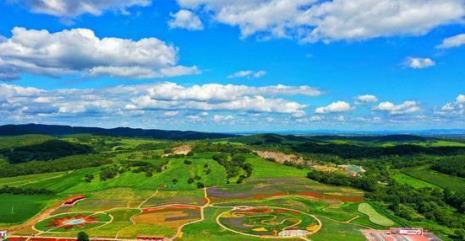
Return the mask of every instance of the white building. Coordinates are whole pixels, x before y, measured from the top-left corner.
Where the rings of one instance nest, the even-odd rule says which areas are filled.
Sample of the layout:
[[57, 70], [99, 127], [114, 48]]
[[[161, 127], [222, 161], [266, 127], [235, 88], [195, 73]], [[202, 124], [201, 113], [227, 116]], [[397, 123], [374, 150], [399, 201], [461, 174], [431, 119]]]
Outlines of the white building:
[[0, 240], [6, 240], [7, 236], [7, 231], [0, 231]]
[[304, 237], [310, 234], [308, 231], [304, 230], [284, 230], [279, 233], [280, 238], [281, 237]]

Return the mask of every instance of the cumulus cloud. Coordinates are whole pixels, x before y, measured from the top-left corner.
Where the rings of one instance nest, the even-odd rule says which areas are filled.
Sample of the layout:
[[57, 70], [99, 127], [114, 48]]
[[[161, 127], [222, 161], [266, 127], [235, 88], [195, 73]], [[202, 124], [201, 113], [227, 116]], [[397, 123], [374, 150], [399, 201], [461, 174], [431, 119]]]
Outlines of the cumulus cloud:
[[188, 10], [183, 9], [174, 14], [171, 14], [172, 19], [168, 22], [168, 26], [171, 28], [179, 28], [193, 31], [196, 30], [201, 30], [204, 28], [202, 22], [198, 16], [192, 12]]
[[415, 113], [420, 111], [421, 109], [417, 102], [413, 101], [406, 101], [401, 104], [397, 105], [396, 105], [391, 102], [383, 102], [378, 105], [378, 106], [374, 107], [374, 110], [385, 112], [391, 115], [401, 115]]
[[95, 76], [103, 75], [130, 78], [147, 78], [166, 77], [200, 73], [196, 66], [189, 67], [177, 65], [178, 59], [178, 49], [156, 38], [146, 38], [135, 41], [129, 39], [113, 38], [98, 38], [91, 29], [74, 29], [51, 33], [45, 30], [33, 30], [17, 27], [12, 30], [12, 36], [0, 43], [0, 76], [4, 79], [11, 79], [18, 78], [20, 74], [25, 73], [58, 77], [69, 74], [77, 74]]
[[224, 112], [223, 117], [212, 117], [212, 120], [223, 121], [230, 120], [229, 115], [240, 113], [258, 113], [281, 114], [292, 116], [301, 116], [305, 114], [306, 105], [286, 99], [287, 96], [309, 94], [301, 91], [312, 87], [274, 86], [255, 87], [236, 85], [207, 84], [203, 85], [184, 86], [169, 82], [155, 84], [111, 87], [100, 89], [70, 89], [46, 90], [24, 87], [8, 84], [0, 84], [0, 115], [4, 116], [43, 117], [56, 117], [109, 116], [113, 117], [118, 115], [129, 116], [152, 112], [159, 112], [161, 116], [171, 118], [181, 116], [183, 112], [188, 112], [198, 120], [203, 120], [208, 111]]
[[355, 1], [345, 0], [320, 1], [314, 0], [253, 0], [241, 1], [219, 0], [177, 0], [181, 7], [197, 11], [205, 11], [211, 13], [215, 21], [240, 28], [243, 37], [258, 34], [274, 37], [294, 38], [304, 42], [350, 40], [360, 40], [379, 37], [385, 37], [399, 35], [423, 35], [438, 26], [461, 21], [465, 13], [465, 6], [462, 0], [427, 0], [423, 1], [413, 0], [359, 0]]
[[436, 65], [435, 61], [429, 58], [410, 57], [406, 59], [405, 64], [406, 67], [414, 69], [423, 69], [432, 67]]
[[151, 5], [151, 0], [28, 0], [24, 1], [16, 0], [12, 0], [15, 2], [22, 3], [26, 5], [32, 12], [45, 14], [60, 17], [75, 17], [84, 14], [89, 14], [97, 16], [108, 10], [119, 12], [123, 14], [128, 14], [128, 9], [135, 6], [144, 7]]
[[356, 102], [360, 104], [371, 103], [373, 103], [378, 102], [378, 98], [376, 96], [367, 94], [368, 95], [361, 95], [356, 97]]
[[441, 44], [436, 47], [443, 49], [444, 49], [460, 47], [460, 46], [465, 45], [465, 34], [460, 34], [458, 35], [457, 35], [444, 39]]
[[465, 95], [461, 94], [457, 96], [454, 102], [451, 102], [444, 105], [441, 109], [440, 114], [459, 115], [465, 115]]
[[348, 103], [344, 101], [338, 101], [332, 103], [327, 106], [317, 108], [315, 111], [315, 113], [322, 114], [333, 113], [337, 113], [346, 112], [351, 110], [351, 105]]
[[262, 70], [258, 71], [246, 70], [242, 70], [237, 72], [236, 72], [228, 76], [229, 79], [240, 78], [249, 78], [247, 79], [254, 78], [260, 78], [266, 75], [267, 73], [266, 71]]

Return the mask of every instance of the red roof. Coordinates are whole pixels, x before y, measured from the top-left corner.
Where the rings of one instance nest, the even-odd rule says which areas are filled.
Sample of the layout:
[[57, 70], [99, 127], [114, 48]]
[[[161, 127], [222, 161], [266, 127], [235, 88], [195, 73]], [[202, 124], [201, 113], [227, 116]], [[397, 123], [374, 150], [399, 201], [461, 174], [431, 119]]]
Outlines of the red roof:
[[66, 200], [64, 202], [65, 205], [69, 205], [73, 204], [78, 201], [83, 199], [86, 197], [83, 195], [80, 195], [76, 196], [69, 198]]

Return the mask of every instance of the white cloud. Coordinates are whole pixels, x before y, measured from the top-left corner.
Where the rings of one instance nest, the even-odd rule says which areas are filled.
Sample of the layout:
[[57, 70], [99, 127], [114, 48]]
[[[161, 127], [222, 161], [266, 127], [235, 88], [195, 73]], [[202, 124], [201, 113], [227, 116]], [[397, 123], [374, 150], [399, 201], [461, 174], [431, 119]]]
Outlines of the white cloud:
[[455, 102], [448, 103], [443, 106], [442, 107], [440, 113], [440, 114], [447, 115], [465, 115], [465, 95], [461, 94], [457, 96]]
[[151, 112], [160, 112], [159, 116], [168, 117], [176, 117], [186, 112], [200, 120], [207, 116], [209, 111], [222, 111], [227, 116], [242, 113], [250, 114], [257, 113], [282, 114], [292, 116], [303, 116], [306, 105], [293, 101], [285, 99], [286, 96], [306, 94], [301, 92], [302, 87], [277, 86], [254, 87], [239, 85], [230, 85], [212, 84], [189, 86], [184, 86], [168, 82], [144, 85], [121, 86], [99, 89], [72, 89], [44, 90], [33, 88], [28, 88], [6, 84], [0, 84], [0, 116], [15, 116], [34, 117], [40, 116], [57, 117], [67, 116], [71, 117], [94, 116], [131, 116]]
[[443, 49], [459, 47], [463, 45], [465, 45], [465, 34], [460, 34], [444, 39], [441, 44], [436, 47]]
[[190, 30], [192, 31], [197, 30], [201, 30], [204, 28], [202, 22], [198, 16], [192, 12], [188, 10], [183, 9], [174, 14], [171, 14], [172, 19], [168, 22], [169, 27], [172, 28], [178, 28]]
[[346, 112], [351, 110], [351, 108], [350, 104], [344, 101], [339, 101], [331, 103], [327, 106], [317, 108], [315, 111], [316, 113], [320, 114], [335, 113]]
[[366, 103], [373, 103], [378, 102], [378, 98], [376, 96], [367, 94], [368, 95], [361, 95], [356, 97], [356, 102], [359, 103], [363, 104]]
[[249, 78], [247, 79], [254, 78], [260, 78], [266, 75], [267, 73], [267, 72], [262, 70], [258, 71], [246, 70], [242, 70], [237, 72], [236, 72], [228, 76], [229, 79], [238, 78]]
[[432, 59], [428, 58], [410, 57], [408, 58], [407, 58], [405, 62], [405, 66], [414, 69], [422, 69], [429, 68], [435, 66], [436, 63], [435, 63]]
[[155, 38], [146, 38], [135, 41], [129, 39], [113, 38], [98, 38], [91, 29], [74, 29], [51, 33], [45, 30], [30, 30], [23, 28], [17, 27], [12, 30], [12, 37], [0, 43], [0, 76], [9, 79], [18, 78], [21, 73], [35, 74], [59, 77], [64, 75], [77, 73], [83, 75], [90, 75], [94, 76], [103, 75], [128, 78], [148, 78], [165, 77], [200, 73], [196, 66], [188, 67], [177, 65], [178, 57], [177, 48]]
[[206, 11], [211, 13], [215, 21], [240, 28], [243, 37], [258, 34], [270, 37], [284, 37], [297, 39], [304, 42], [348, 40], [355, 40], [402, 35], [422, 35], [439, 26], [456, 22], [460, 22], [465, 14], [465, 6], [462, 0], [359, 0], [336, 0], [328, 1], [306, 0], [243, 0], [239, 1], [221, 0], [177, 0], [181, 7], [198, 11]]
[[227, 116], [221, 115], [214, 115], [213, 117], [213, 121], [217, 123], [230, 121], [235, 119], [234, 118], [232, 115], [225, 115]]
[[374, 108], [374, 110], [382, 111], [390, 114], [391, 115], [401, 115], [419, 112], [421, 109], [416, 101], [406, 101], [401, 104], [397, 105], [396, 105], [391, 102], [383, 102]]
[[461, 95], [463, 94], [459, 95], [456, 99], [457, 103], [462, 104], [464, 104], [465, 102], [465, 95]]
[[[151, 5], [151, 0], [28, 0], [23, 2], [29, 8], [32, 12], [46, 14], [61, 17], [75, 17], [84, 14], [89, 14], [97, 16], [108, 10], [119, 12], [123, 14], [128, 14], [128, 8], [137, 6], [144, 7]], [[18, 2], [22, 2], [19, 0], [12, 0]]]

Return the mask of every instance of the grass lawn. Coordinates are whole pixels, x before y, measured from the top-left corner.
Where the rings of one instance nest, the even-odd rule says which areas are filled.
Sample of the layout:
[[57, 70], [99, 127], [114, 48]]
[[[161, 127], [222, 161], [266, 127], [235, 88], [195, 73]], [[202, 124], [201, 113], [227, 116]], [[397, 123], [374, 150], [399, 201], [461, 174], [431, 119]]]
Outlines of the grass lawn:
[[252, 164], [253, 167], [252, 178], [273, 178], [296, 177], [305, 177], [309, 171], [305, 169], [300, 169], [293, 167], [287, 166], [263, 159], [258, 157], [254, 155], [249, 155], [247, 159], [248, 163]]
[[336, 222], [322, 216], [317, 216], [323, 224], [322, 229], [317, 233], [311, 236], [311, 240], [316, 241], [349, 241], [347, 240], [354, 241], [366, 241], [366, 239], [360, 231], [360, 227], [351, 224], [343, 223]]
[[[99, 180], [98, 173], [97, 171], [94, 175], [96, 178], [90, 183], [86, 183], [82, 181], [77, 185], [66, 191], [68, 193], [80, 193], [92, 191], [96, 191], [118, 187], [123, 187], [150, 190], [154, 191], [158, 189], [171, 190], [190, 190], [197, 189], [197, 182], [201, 182], [207, 186], [213, 186], [225, 184], [226, 174], [224, 168], [215, 161], [210, 159], [199, 156], [195, 156], [193, 157], [171, 158], [166, 169], [161, 173], [154, 173], [153, 177], [148, 177], [143, 173], [138, 173], [126, 172], [112, 179], [104, 181]], [[188, 178], [193, 178], [197, 175], [200, 179], [188, 184]], [[206, 163], [211, 171], [207, 175], [205, 167]], [[192, 161], [190, 165], [184, 163], [185, 159]], [[156, 160], [148, 160], [153, 162], [165, 160], [158, 159]], [[172, 182], [175, 178], [177, 182]]]
[[19, 223], [23, 222], [32, 217], [42, 210], [46, 204], [49, 199], [50, 201], [51, 196], [27, 195], [20, 195], [0, 194], [0, 223], [6, 224]]
[[198, 240], [207, 241], [232, 241], [230, 240], [239, 241], [259, 241], [264, 239], [256, 238], [237, 234], [223, 229], [219, 227], [215, 220], [218, 215], [227, 210], [223, 208], [208, 208], [204, 210], [206, 215], [204, 221], [199, 223], [192, 224], [187, 226], [183, 229], [183, 235], [180, 241], [200, 241]]
[[366, 203], [360, 203], [358, 206], [358, 211], [368, 216], [370, 221], [378, 225], [385, 226], [393, 226], [395, 223], [393, 221], [377, 212], [370, 204]]
[[439, 187], [428, 182], [423, 181], [421, 180], [405, 174], [401, 172], [395, 172], [391, 177], [397, 182], [401, 184], [403, 184], [411, 186], [411, 187], [420, 189], [423, 188], [439, 188]]
[[453, 191], [460, 192], [465, 192], [465, 179], [448, 175], [431, 170], [427, 167], [417, 167], [415, 168], [409, 168], [401, 170], [405, 174], [424, 181], [443, 188], [447, 188]]
[[[91, 236], [98, 237], [104, 237], [115, 238], [117, 233], [127, 227], [131, 225], [130, 217], [134, 215], [138, 214], [141, 212], [139, 210], [131, 209], [127, 209], [123, 210], [117, 210], [107, 213], [110, 215], [114, 218], [112, 222], [96, 229], [92, 229], [87, 231]], [[120, 238], [124, 238], [125, 237], [120, 236]]]
[[66, 172], [57, 172], [53, 173], [48, 173], [29, 175], [12, 177], [0, 178], [0, 187], [5, 186], [15, 187], [27, 185], [28, 184], [37, 183], [45, 180], [57, 178], [62, 176], [66, 174]]

